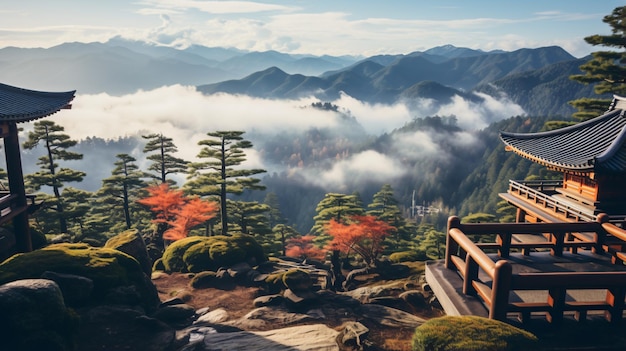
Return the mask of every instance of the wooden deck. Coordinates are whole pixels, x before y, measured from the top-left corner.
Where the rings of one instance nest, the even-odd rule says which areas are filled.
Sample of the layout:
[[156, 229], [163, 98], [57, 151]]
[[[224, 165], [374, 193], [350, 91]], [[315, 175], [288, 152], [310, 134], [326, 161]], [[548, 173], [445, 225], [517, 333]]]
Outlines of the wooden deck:
[[[487, 315], [491, 318], [508, 321], [514, 320], [524, 323], [538, 317], [558, 325], [567, 315], [582, 321], [593, 316], [602, 316], [612, 323], [621, 323], [626, 305], [626, 265], [615, 256], [621, 254], [626, 258], [623, 250], [610, 248], [607, 239], [626, 241], [626, 231], [606, 222], [607, 216], [602, 215], [597, 222], [555, 223], [511, 223], [463, 224], [455, 217], [450, 217], [445, 261], [429, 262], [426, 267], [426, 278], [447, 313], [453, 315]], [[495, 233], [495, 242], [483, 243], [485, 238], [493, 238]]]

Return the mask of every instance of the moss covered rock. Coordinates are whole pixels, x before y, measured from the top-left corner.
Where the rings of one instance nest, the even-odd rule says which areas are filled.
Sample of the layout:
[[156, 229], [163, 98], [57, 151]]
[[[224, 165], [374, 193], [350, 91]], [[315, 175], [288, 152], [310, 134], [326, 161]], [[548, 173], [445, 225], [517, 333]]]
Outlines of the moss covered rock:
[[145, 242], [136, 229], [132, 229], [123, 232], [111, 238], [105, 243], [104, 247], [121, 251], [129, 255], [137, 260], [145, 273], [149, 275], [151, 274], [152, 264], [151, 260], [148, 255]]
[[40, 278], [45, 271], [82, 276], [91, 279], [94, 285], [92, 296], [96, 304], [103, 299], [110, 293], [120, 288], [131, 287], [138, 293], [142, 306], [148, 310], [155, 309], [159, 302], [158, 295], [155, 288], [138, 263], [134, 258], [120, 251], [107, 248], [95, 248], [85, 244], [55, 244], [32, 252], [15, 255], [0, 264], [0, 284], [22, 279]]
[[535, 349], [537, 338], [532, 334], [503, 322], [475, 316], [448, 316], [432, 319], [416, 328], [412, 341], [413, 351], [426, 351], [430, 350], [447, 351], [518, 351]]
[[289, 289], [293, 291], [298, 291], [307, 290], [312, 287], [312, 280], [308, 272], [300, 269], [289, 269], [282, 277], [282, 281], [284, 286]]
[[214, 236], [208, 237], [194, 236], [175, 241], [165, 251], [162, 258], [163, 267], [166, 272], [191, 272], [195, 273], [203, 271], [214, 271], [221, 267], [229, 267], [241, 262], [246, 262], [254, 264], [260, 263], [267, 260], [261, 246], [258, 244], [254, 238], [248, 235], [235, 235], [231, 236]]

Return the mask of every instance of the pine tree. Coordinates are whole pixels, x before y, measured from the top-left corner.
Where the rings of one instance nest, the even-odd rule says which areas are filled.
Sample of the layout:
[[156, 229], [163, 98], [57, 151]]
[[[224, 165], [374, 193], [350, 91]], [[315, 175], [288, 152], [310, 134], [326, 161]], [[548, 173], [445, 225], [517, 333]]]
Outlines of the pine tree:
[[389, 250], [392, 251], [402, 246], [407, 246], [412, 237], [415, 233], [415, 226], [411, 223], [407, 222], [398, 206], [398, 202], [394, 197], [393, 189], [390, 184], [384, 184], [379, 191], [373, 197], [372, 203], [368, 205], [367, 214], [374, 215], [379, 219], [384, 221], [395, 228], [396, 230], [393, 236], [389, 238], [390, 245]]
[[229, 216], [231, 219], [229, 222], [230, 227], [229, 231], [252, 235], [265, 235], [271, 233], [271, 228], [269, 225], [267, 214], [270, 209], [268, 205], [257, 203], [259, 202], [228, 201], [229, 212]]
[[360, 215], [364, 214], [364, 210], [358, 197], [354, 195], [350, 195], [335, 193], [327, 193], [323, 199], [318, 204], [316, 208], [317, 215], [314, 217], [315, 223], [311, 229], [311, 234], [316, 235], [324, 239], [324, 240], [317, 240], [321, 242], [328, 238], [326, 227], [329, 222], [334, 219], [337, 222], [343, 222], [352, 215]]
[[122, 211], [126, 229], [131, 229], [133, 222], [131, 216], [131, 207], [136, 199], [142, 196], [139, 190], [145, 188], [146, 184], [143, 178], [143, 174], [135, 163], [137, 159], [127, 154], [116, 154], [117, 161], [114, 163], [115, 167], [111, 172], [111, 176], [102, 180], [103, 184], [101, 189], [97, 192], [100, 197], [108, 197], [112, 200], [109, 201], [112, 211], [118, 210]]
[[203, 159], [209, 159], [209, 161], [193, 163], [190, 166], [190, 179], [184, 186], [190, 193], [202, 196], [217, 196], [219, 200], [220, 210], [221, 231], [223, 235], [228, 235], [228, 219], [227, 194], [241, 195], [244, 190], [262, 190], [266, 188], [260, 184], [260, 179], [251, 176], [266, 172], [262, 169], [247, 169], [236, 167], [243, 163], [246, 159], [244, 150], [252, 147], [252, 143], [243, 138], [244, 131], [219, 131], [206, 133], [211, 139], [202, 140], [198, 144], [204, 146], [196, 157]]
[[143, 138], [148, 140], [143, 150], [144, 153], [152, 153], [145, 158], [153, 163], [149, 165], [148, 170], [156, 173], [145, 173], [150, 177], [157, 180], [161, 183], [170, 182], [175, 185], [175, 181], [167, 178], [170, 174], [186, 173], [187, 171], [188, 162], [180, 158], [173, 156], [178, 150], [172, 139], [161, 134], [153, 133], [155, 134], [142, 135]]
[[86, 174], [82, 172], [59, 166], [59, 161], [81, 160], [84, 155], [66, 150], [76, 145], [77, 141], [71, 140], [68, 135], [62, 133], [64, 128], [48, 120], [42, 120], [34, 123], [34, 130], [29, 132], [27, 140], [23, 144], [24, 148], [28, 150], [34, 149], [42, 142], [45, 148], [46, 155], [39, 158], [37, 163], [42, 170], [32, 174], [26, 175], [25, 179], [29, 186], [35, 190], [39, 190], [45, 186], [52, 188], [54, 199], [54, 203], [48, 203], [45, 208], [55, 211], [61, 233], [67, 233], [68, 229], [63, 196], [60, 189], [68, 182], [81, 182]]
[[[611, 14], [604, 17], [603, 22], [607, 23], [612, 29], [612, 35], [592, 35], [583, 39], [588, 43], [595, 46], [602, 46], [614, 49], [609, 51], [597, 51], [592, 53], [592, 59], [579, 67], [585, 74], [571, 76], [570, 78], [584, 84], [596, 84], [594, 88], [595, 93], [599, 95], [608, 94], [626, 95], [626, 41], [626, 6], [615, 8]], [[611, 100], [610, 95], [606, 97], [584, 98], [568, 102], [579, 110], [572, 115], [575, 120], [583, 121], [601, 115], [607, 110]]]

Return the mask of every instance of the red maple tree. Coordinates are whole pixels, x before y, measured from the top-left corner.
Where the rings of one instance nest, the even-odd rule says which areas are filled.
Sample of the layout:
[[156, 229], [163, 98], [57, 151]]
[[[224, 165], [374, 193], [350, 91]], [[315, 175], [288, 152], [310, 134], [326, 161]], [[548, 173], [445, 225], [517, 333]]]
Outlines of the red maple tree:
[[325, 255], [325, 251], [318, 247], [313, 244], [313, 239], [316, 238], [312, 235], [306, 235], [304, 236], [291, 238], [286, 240], [286, 256], [291, 257], [302, 258], [306, 258], [323, 259]]
[[208, 201], [195, 197], [186, 197], [181, 190], [170, 189], [167, 183], [163, 183], [159, 185], [150, 187], [147, 189], [149, 196], [136, 202], [148, 206], [155, 215], [154, 223], [166, 225], [162, 235], [162, 239], [173, 241], [186, 237], [192, 228], [214, 217], [218, 208], [215, 202]]
[[361, 256], [367, 265], [372, 265], [380, 253], [382, 252], [384, 240], [395, 228], [383, 221], [371, 215], [355, 215], [350, 217], [348, 223], [342, 223], [335, 220], [331, 220], [326, 227], [327, 233], [334, 238], [328, 243], [327, 248], [330, 250], [337, 250], [347, 255], [352, 251]]

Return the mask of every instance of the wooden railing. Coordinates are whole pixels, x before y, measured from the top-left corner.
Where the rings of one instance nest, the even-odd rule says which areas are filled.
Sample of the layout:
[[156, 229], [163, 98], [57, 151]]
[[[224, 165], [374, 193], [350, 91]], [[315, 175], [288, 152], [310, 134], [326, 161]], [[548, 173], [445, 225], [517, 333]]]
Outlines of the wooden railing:
[[509, 180], [509, 193], [538, 205], [552, 212], [557, 215], [566, 219], [572, 219], [578, 221], [596, 221], [596, 216], [593, 211], [580, 209], [580, 206], [572, 206], [571, 203], [567, 203], [556, 199], [546, 192], [555, 193], [556, 189], [562, 186], [562, 181], [546, 180], [527, 181], [519, 182], [521, 181]]
[[27, 206], [20, 208], [17, 203], [18, 196], [10, 193], [6, 191], [0, 191], [0, 223], [4, 223], [15, 216], [17, 214], [27, 210], [27, 207], [35, 204], [35, 195], [27, 195]]
[[[565, 311], [573, 311], [576, 317], [585, 320], [588, 311], [598, 310], [604, 311], [607, 319], [614, 323], [621, 321], [626, 293], [626, 268], [615, 266], [615, 270], [598, 271], [564, 272], [527, 272], [521, 271], [514, 273], [513, 264], [507, 260], [511, 249], [533, 247], [550, 248], [552, 254], [558, 256], [568, 247], [578, 247], [580, 243], [576, 240], [565, 240], [566, 233], [575, 232], [594, 232], [593, 242], [585, 242], [597, 250], [601, 250], [607, 234], [626, 241], [626, 231], [606, 222], [606, 215], [602, 215], [599, 222], [553, 223], [461, 224], [458, 217], [449, 217], [445, 262], [445, 267], [457, 271], [463, 280], [463, 294], [479, 296], [489, 311], [489, 318], [506, 321], [508, 312], [519, 313], [522, 321], [526, 321], [533, 312], [545, 312], [548, 320], [555, 323], [561, 322]], [[547, 292], [547, 300], [538, 302], [518, 302], [510, 301], [511, 291], [533, 290]], [[512, 235], [523, 233], [549, 233], [555, 240], [542, 243], [513, 243], [509, 240]], [[595, 290], [601, 289], [606, 291], [605, 299], [585, 301], [566, 299], [568, 290]], [[497, 234], [496, 242], [488, 245], [475, 243], [468, 236], [492, 236]], [[484, 247], [497, 248], [499, 255], [493, 259], [483, 251]], [[479, 277], [481, 272], [489, 278], [483, 281]]]

